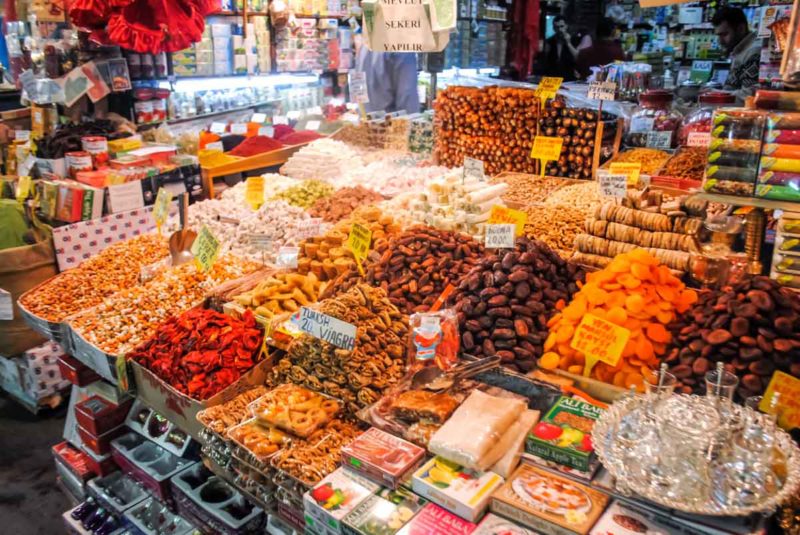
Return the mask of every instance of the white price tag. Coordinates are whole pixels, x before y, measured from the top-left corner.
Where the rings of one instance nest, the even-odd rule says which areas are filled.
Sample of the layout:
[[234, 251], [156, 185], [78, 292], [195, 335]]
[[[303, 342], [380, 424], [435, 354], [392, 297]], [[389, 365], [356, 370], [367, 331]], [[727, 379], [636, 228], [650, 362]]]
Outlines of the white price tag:
[[605, 172], [602, 173], [598, 172], [598, 178], [600, 186], [601, 195], [605, 197], [624, 199], [626, 195], [628, 177], [624, 174], [612, 174]]
[[11, 293], [5, 290], [0, 289], [0, 321], [9, 321], [14, 319], [13, 308], [13, 303]]
[[309, 218], [311, 219], [302, 220], [297, 223], [297, 230], [296, 234], [299, 239], [307, 239], [321, 234], [321, 230], [322, 218]]
[[366, 79], [366, 72], [351, 72], [349, 79], [349, 89], [350, 99], [353, 103], [360, 104], [368, 103], [369, 101]]
[[273, 125], [288, 125], [288, 119], [286, 116], [280, 115], [274, 115], [272, 121]]
[[291, 111], [287, 113], [288, 120], [289, 119], [294, 120], [298, 120], [302, 115], [300, 111], [294, 110], [296, 111]]
[[313, 310], [307, 307], [302, 307], [300, 311], [299, 324], [300, 330], [318, 339], [329, 342], [337, 347], [348, 350], [354, 349], [356, 336], [356, 326], [333, 317]]
[[250, 244], [253, 249], [261, 251], [268, 251], [272, 250], [273, 244], [273, 239], [272, 235], [268, 234], [260, 233], [253, 233], [248, 235], [248, 239]]
[[230, 130], [232, 134], [242, 135], [246, 135], [248, 130], [247, 124], [243, 123], [235, 123], [231, 125], [231, 129]]
[[319, 106], [315, 106], [307, 110], [307, 114], [312, 115], [322, 115], [323, 111], [321, 107]]
[[210, 150], [217, 150], [224, 151], [224, 146], [222, 142], [220, 141], [214, 141], [216, 142], [211, 142], [206, 144], [205, 149]]
[[312, 121], [308, 121], [306, 124], [306, 130], [314, 131], [318, 131], [321, 125], [320, 121], [314, 120]]
[[669, 131], [663, 132], [652, 131], [647, 133], [646, 145], [648, 148], [661, 149], [668, 149], [671, 147], [673, 132]]
[[484, 166], [484, 162], [481, 160], [465, 157], [463, 165], [464, 180], [475, 178], [480, 181], [485, 181]]
[[516, 225], [512, 224], [487, 224], [485, 227], [485, 248], [513, 248], [515, 245]]
[[144, 207], [144, 202], [142, 184], [138, 179], [134, 181], [121, 184], [108, 186], [109, 205], [111, 213], [124, 212]]
[[213, 133], [218, 133], [216, 134], [224, 133], [226, 129], [226, 124], [224, 123], [218, 122], [214, 122], [211, 124], [210, 131]]
[[266, 122], [267, 118], [266, 114], [264, 113], [254, 113], [251, 118], [251, 122], [262, 124]]
[[31, 134], [30, 130], [15, 130], [15, 140], [20, 141], [26, 141], [30, 140], [30, 136]]
[[273, 137], [274, 135], [274, 127], [270, 126], [263, 126], [265, 127], [260, 127], [258, 131], [258, 135], [266, 136], [269, 137]]
[[279, 249], [276, 260], [276, 266], [286, 268], [294, 269], [298, 267], [298, 263], [299, 247], [288, 247], [286, 246]]
[[689, 132], [687, 139], [687, 146], [694, 147], [702, 147], [706, 148], [710, 146], [711, 140], [711, 134], [708, 132]]
[[652, 131], [654, 123], [654, 118], [650, 117], [635, 117], [631, 119], [629, 131], [631, 133], [646, 133]]
[[615, 100], [615, 96], [617, 85], [614, 81], [607, 82], [590, 82], [588, 93], [588, 98], [595, 100], [611, 101]]

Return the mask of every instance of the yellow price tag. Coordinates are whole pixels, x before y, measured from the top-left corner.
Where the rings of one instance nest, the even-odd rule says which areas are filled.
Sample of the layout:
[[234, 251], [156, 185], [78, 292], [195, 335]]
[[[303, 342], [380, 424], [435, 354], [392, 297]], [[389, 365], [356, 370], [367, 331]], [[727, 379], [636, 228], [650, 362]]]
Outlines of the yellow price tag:
[[192, 244], [191, 251], [195, 258], [195, 262], [200, 270], [207, 272], [212, 268], [218, 256], [220, 248], [220, 243], [213, 235], [208, 228], [204, 225]]
[[17, 201], [21, 202], [21, 203], [25, 201], [29, 195], [31, 190], [32, 180], [30, 176], [20, 176], [17, 181], [17, 185], [15, 194]]
[[[800, 380], [784, 372], [776, 371], [769, 383], [759, 407], [760, 411], [770, 414], [776, 414], [778, 423], [782, 427], [787, 430], [800, 426]], [[779, 395], [778, 399], [773, 401], [775, 394]]]
[[172, 194], [162, 187], [158, 191], [153, 210], [153, 214], [159, 234], [161, 233], [161, 227], [163, 226], [167, 219], [169, 211], [169, 206], [172, 199]]
[[586, 314], [577, 328], [571, 342], [570, 347], [584, 354], [585, 358], [584, 376], [589, 376], [594, 365], [599, 361], [605, 362], [611, 366], [616, 366], [630, 337], [630, 331], [613, 323], [591, 314]]
[[516, 227], [515, 232], [516, 236], [520, 236], [523, 234], [524, 226], [527, 220], [527, 213], [498, 205], [493, 205], [491, 209], [488, 224], [514, 224]]
[[539, 83], [535, 93], [540, 99], [543, 107], [547, 99], [551, 99], [555, 97], [564, 79], [560, 77], [543, 77]]
[[116, 356], [115, 366], [117, 375], [117, 384], [119, 391], [124, 393], [129, 391], [129, 385], [127, 369], [127, 362], [124, 353]]
[[248, 177], [246, 181], [245, 198], [246, 203], [254, 210], [257, 210], [264, 202], [264, 189], [265, 181], [263, 176], [254, 176], [252, 177]]
[[360, 274], [363, 276], [364, 274], [362, 263], [366, 258], [371, 244], [372, 232], [366, 227], [354, 222], [347, 241], [347, 246], [351, 251], [355, 257]]
[[563, 142], [563, 138], [557, 137], [535, 136], [531, 152], [531, 158], [540, 160], [541, 164], [541, 170], [540, 174], [543, 176], [545, 172], [546, 161], [557, 161], [561, 153]]
[[639, 181], [641, 169], [641, 163], [635, 162], [637, 163], [611, 163], [609, 170], [611, 175], [627, 175], [627, 184], [630, 186], [636, 186]]

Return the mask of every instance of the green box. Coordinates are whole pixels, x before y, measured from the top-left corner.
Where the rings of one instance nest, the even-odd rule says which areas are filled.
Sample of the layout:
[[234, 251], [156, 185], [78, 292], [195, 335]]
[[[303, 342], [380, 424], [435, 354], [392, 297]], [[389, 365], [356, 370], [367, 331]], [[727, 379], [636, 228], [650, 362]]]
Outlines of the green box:
[[594, 423], [603, 412], [601, 408], [578, 399], [562, 396], [531, 431], [526, 440], [526, 452], [544, 459], [584, 472], [591, 472], [597, 467], [598, 461], [591, 444], [591, 430]]

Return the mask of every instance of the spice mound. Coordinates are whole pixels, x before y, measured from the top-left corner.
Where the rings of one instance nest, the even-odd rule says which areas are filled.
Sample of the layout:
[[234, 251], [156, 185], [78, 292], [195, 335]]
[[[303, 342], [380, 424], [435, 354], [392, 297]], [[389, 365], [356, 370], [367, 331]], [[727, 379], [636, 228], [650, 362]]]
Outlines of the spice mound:
[[465, 352], [479, 356], [499, 356], [505, 366], [516, 370], [529, 371], [535, 367], [536, 360], [543, 352], [542, 345], [547, 334], [547, 314], [559, 301], [569, 299], [578, 289], [577, 282], [583, 279], [583, 272], [579, 267], [564, 260], [542, 242], [522, 237], [517, 240], [514, 250], [488, 256], [462, 280], [455, 295], [456, 309], [458, 314], [462, 346]]
[[353, 412], [377, 401], [384, 389], [396, 383], [404, 373], [408, 327], [408, 320], [389, 300], [384, 290], [360, 284], [345, 293], [323, 300], [315, 307], [317, 311], [356, 326], [356, 339], [353, 351], [339, 348], [326, 341], [304, 334], [293, 340], [285, 358], [276, 365], [274, 372], [274, 384], [293, 383], [327, 394], [345, 402], [347, 409]]
[[179, 316], [171, 318], [160, 326], [153, 337], [130, 353], [128, 357], [151, 371], [178, 391], [198, 400], [208, 399], [232, 384], [255, 365], [261, 349], [263, 334], [257, 327], [252, 312], [246, 311], [241, 320], [207, 309], [192, 309]]

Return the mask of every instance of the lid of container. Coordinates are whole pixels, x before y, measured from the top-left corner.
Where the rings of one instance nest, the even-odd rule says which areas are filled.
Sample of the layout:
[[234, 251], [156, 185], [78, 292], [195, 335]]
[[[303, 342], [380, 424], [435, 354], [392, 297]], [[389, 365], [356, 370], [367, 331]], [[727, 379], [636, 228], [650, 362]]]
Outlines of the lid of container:
[[671, 103], [673, 99], [673, 95], [670, 91], [654, 89], [655, 90], [648, 90], [641, 94], [639, 98], [640, 104], [667, 104]]
[[699, 100], [700, 104], [733, 104], [736, 102], [736, 98], [735, 94], [723, 91], [711, 91], [699, 95]]

